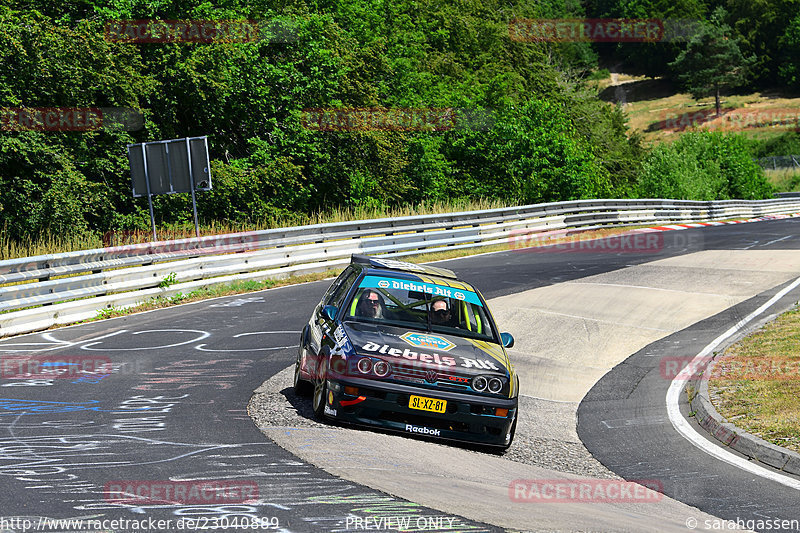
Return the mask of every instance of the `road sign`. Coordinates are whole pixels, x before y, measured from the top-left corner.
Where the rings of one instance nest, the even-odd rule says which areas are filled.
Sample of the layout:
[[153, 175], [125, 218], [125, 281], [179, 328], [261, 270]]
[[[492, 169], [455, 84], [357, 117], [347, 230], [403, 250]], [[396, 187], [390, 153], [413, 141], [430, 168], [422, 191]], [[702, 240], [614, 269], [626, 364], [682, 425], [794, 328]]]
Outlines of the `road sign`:
[[134, 144], [127, 144], [133, 193], [134, 197], [148, 196], [154, 241], [157, 238], [152, 203], [152, 196], [162, 194], [191, 193], [196, 234], [199, 238], [199, 230], [196, 205], [195, 190], [211, 190], [211, 177], [207, 141], [207, 136], [202, 136]]

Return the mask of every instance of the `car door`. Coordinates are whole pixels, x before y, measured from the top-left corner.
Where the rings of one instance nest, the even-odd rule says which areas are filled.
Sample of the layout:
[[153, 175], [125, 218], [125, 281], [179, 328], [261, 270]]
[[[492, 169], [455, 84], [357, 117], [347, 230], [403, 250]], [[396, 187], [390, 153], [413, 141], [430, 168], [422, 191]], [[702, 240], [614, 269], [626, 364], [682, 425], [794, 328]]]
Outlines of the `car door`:
[[331, 338], [336, 325], [334, 321], [325, 316], [323, 310], [325, 306], [330, 305], [340, 308], [347, 294], [358, 276], [359, 271], [353, 267], [348, 267], [330, 287], [314, 311], [310, 325], [311, 329], [309, 339], [310, 351], [317, 358], [324, 352], [326, 345], [329, 349], [334, 345]]

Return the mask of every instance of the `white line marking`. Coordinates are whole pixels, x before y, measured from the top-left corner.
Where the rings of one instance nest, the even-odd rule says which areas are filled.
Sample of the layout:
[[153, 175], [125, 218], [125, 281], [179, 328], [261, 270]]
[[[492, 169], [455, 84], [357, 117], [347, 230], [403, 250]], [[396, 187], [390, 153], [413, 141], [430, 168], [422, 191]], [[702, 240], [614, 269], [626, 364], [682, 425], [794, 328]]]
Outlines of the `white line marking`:
[[251, 335], [268, 334], [299, 334], [302, 332], [298, 330], [281, 330], [277, 331], [265, 331], [242, 333], [233, 336], [233, 338], [237, 338]]
[[137, 335], [147, 333], [178, 332], [188, 332], [201, 334], [199, 336], [190, 340], [166, 345], [138, 347], [130, 348], [93, 348], [92, 346], [103, 343], [97, 342], [92, 342], [81, 346], [81, 350], [94, 351], [127, 351], [148, 350], [168, 348], [188, 344], [202, 340], [210, 336], [212, 334], [202, 330], [180, 329], [161, 329], [159, 330], [145, 330], [133, 332], [130, 335]]
[[786, 235], [786, 236], [770, 241], [760, 246], [766, 246], [789, 238], [793, 236], [791, 235]]
[[296, 348], [296, 345], [286, 346], [272, 347], [262, 348], [240, 349], [218, 349], [204, 348], [208, 344], [200, 344], [194, 347], [197, 350], [205, 352], [242, 352], [265, 351], [270, 351], [287, 349]]
[[[666, 398], [667, 413], [674, 428], [693, 445], [712, 456], [731, 465], [751, 473], [782, 484], [796, 490], [800, 490], [800, 481], [781, 474], [753, 463], [730, 452], [712, 443], [697, 432], [681, 414], [679, 408], [680, 395], [686, 383], [685, 377], [679, 374], [672, 382], [668, 390]], [[757, 309], [745, 317], [706, 346], [693, 360], [686, 368], [692, 368], [703, 358], [707, 357], [717, 346], [740, 330], [747, 324], [800, 284], [800, 278], [798, 278]]]

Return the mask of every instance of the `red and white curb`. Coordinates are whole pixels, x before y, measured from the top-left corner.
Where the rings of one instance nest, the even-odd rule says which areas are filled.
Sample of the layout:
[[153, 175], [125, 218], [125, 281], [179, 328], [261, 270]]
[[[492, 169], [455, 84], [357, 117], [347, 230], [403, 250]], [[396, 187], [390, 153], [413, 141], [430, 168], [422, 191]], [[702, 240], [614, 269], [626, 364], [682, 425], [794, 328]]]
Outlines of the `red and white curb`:
[[693, 223], [673, 224], [632, 230], [630, 233], [648, 233], [689, 229], [701, 227], [716, 226], [747, 223], [800, 217], [800, 213], [794, 213], [790, 214], [768, 215], [754, 218], [723, 221], [699, 222]]

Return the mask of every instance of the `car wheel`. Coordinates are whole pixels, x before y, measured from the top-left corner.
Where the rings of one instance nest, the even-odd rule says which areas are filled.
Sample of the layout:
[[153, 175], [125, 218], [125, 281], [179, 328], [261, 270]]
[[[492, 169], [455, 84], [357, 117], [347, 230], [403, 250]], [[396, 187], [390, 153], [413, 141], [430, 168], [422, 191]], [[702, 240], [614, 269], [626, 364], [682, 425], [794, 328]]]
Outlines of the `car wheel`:
[[324, 358], [320, 363], [315, 377], [313, 397], [313, 409], [315, 417], [321, 420], [324, 419], [324, 410], [326, 403], [328, 391], [327, 390], [327, 375], [326, 366], [327, 362]]
[[298, 353], [294, 373], [294, 378], [293, 385], [295, 394], [302, 396], [308, 396], [312, 390], [312, 384], [306, 380], [302, 379], [301, 368], [302, 362], [307, 354], [306, 347], [301, 345], [298, 351]]

